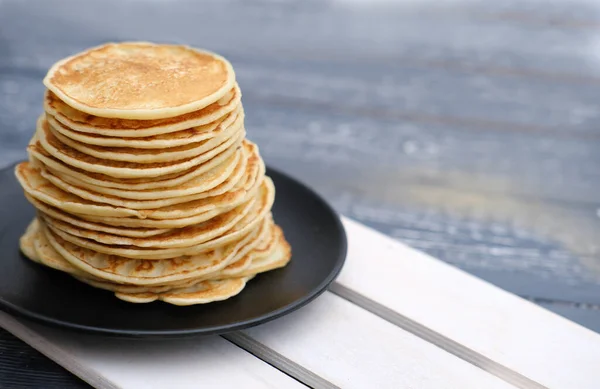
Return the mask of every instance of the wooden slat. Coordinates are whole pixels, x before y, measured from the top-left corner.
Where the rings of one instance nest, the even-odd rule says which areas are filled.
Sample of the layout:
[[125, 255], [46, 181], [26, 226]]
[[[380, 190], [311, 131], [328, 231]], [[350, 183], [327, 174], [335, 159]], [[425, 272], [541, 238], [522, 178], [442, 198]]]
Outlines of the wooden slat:
[[600, 359], [600, 336], [588, 330], [441, 262], [348, 219], [343, 219], [349, 238], [349, 255], [345, 266], [337, 281], [341, 285], [460, 344], [549, 388], [596, 388], [600, 378], [598, 367]]
[[[550, 202], [547, 207], [572, 206], [576, 208], [584, 206], [594, 207], [600, 204], [593, 191], [600, 190], [600, 180], [590, 180], [585, 177], [595, 177], [599, 174], [593, 168], [600, 162], [600, 158], [595, 151], [600, 145], [600, 138], [596, 140], [555, 137], [551, 134], [511, 133], [509, 123], [504, 124], [506, 130], [500, 128], [484, 131], [464, 129], [453, 123], [425, 123], [404, 119], [380, 116], [366, 117], [349, 108], [339, 112], [327, 110], [317, 103], [297, 105], [283, 97], [271, 96], [267, 103], [252, 94], [258, 88], [260, 83], [251, 83], [244, 97], [248, 136], [259, 142], [266, 156], [279, 163], [301, 162], [325, 164], [347, 173], [358, 170], [367, 176], [361, 179], [369, 180], [367, 173], [372, 172], [369, 185], [373, 185], [384, 179], [394, 179], [379, 189], [384, 194], [397, 189], [401, 185], [411, 183], [455, 191], [497, 196], [507, 207], [516, 201], [530, 202]], [[287, 89], [298, 90], [290, 85]]]
[[279, 320], [244, 331], [243, 334], [253, 340], [256, 344], [246, 342], [245, 346], [251, 351], [258, 346], [266, 346], [275, 353], [266, 357], [270, 363], [276, 364], [280, 355], [309, 370], [333, 385], [343, 388], [411, 388], [430, 389], [449, 388], [513, 388], [513, 386], [408, 333], [396, 326], [328, 292], [302, 309]]
[[0, 325], [37, 349], [95, 387], [104, 389], [175, 388], [221, 387], [226, 388], [306, 388], [302, 384], [256, 358], [220, 337], [211, 336], [202, 338], [161, 341], [147, 341], [106, 338], [56, 330], [46, 327], [29, 323], [25, 324], [0, 311]]
[[[372, 59], [380, 61], [397, 59], [400, 54], [425, 58], [455, 58], [461, 61], [566, 72], [573, 74], [594, 74], [594, 68], [584, 61], [594, 54], [583, 49], [594, 36], [594, 22], [598, 23], [597, 6], [593, 1], [581, 1], [576, 6], [560, 1], [545, 2], [544, 7], [536, 6], [536, 1], [509, 0], [495, 6], [484, 0], [472, 1], [454, 1], [450, 4], [428, 1], [424, 2], [388, 1], [365, 7], [357, 7], [355, 2], [256, 2], [232, 1], [226, 8], [217, 1], [205, 1], [200, 8], [194, 2], [178, 0], [169, 2], [145, 1], [143, 7], [136, 1], [114, 1], [85, 5], [64, 0], [57, 5], [38, 0], [32, 3], [41, 13], [24, 12], [27, 8], [13, 6], [19, 1], [5, 0], [3, 6], [6, 20], [17, 19], [33, 23], [49, 20], [54, 27], [33, 41], [36, 30], [16, 23], [13, 28], [4, 33], [9, 40], [17, 37], [37, 50], [28, 53], [25, 47], [11, 49], [30, 56], [66, 56], [65, 47], [82, 45], [84, 40], [130, 39], [138, 35], [157, 40], [183, 40], [247, 56], [253, 54], [293, 57], [321, 54], [328, 60]], [[215, 34], [226, 22], [239, 33]], [[141, 16], [134, 24], [125, 16], [133, 12]], [[107, 15], [109, 4], [113, 18], [99, 19], [97, 15]], [[57, 40], [62, 43], [62, 51], [55, 54]], [[198, 17], [212, 15], [201, 23], [197, 23]], [[31, 66], [36, 64], [23, 57], [23, 62]], [[162, 29], [154, 28], [157, 21], [162, 21]], [[68, 31], [82, 31], [86, 34], [69, 34]], [[528, 39], [522, 39], [524, 33]]]
[[[449, 67], [430, 68], [400, 62], [394, 66], [385, 65], [331, 64], [324, 65], [316, 62], [294, 64], [262, 62], [238, 63], [239, 77], [248, 92], [263, 98], [272, 96], [275, 103], [283, 97], [291, 100], [290, 105], [301, 106], [320, 103], [324, 108], [330, 106], [367, 115], [435, 123], [464, 127], [474, 132], [489, 130], [502, 130], [508, 133], [532, 133], [598, 140], [600, 136], [592, 120], [600, 115], [593, 103], [598, 94], [597, 89], [599, 84], [592, 82], [579, 86], [536, 79], [525, 82], [518, 77], [502, 74], [485, 74], [474, 76], [471, 72]], [[251, 87], [257, 84], [264, 85], [266, 89]], [[515, 96], [514, 90], [519, 90], [519, 95]], [[460, 98], [455, 94], [461, 90]]]

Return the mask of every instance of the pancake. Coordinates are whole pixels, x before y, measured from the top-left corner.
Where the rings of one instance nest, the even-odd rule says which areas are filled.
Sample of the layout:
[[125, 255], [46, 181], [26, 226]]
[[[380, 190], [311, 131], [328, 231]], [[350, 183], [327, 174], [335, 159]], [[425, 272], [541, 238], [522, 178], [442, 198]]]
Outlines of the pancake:
[[36, 217], [31, 221], [23, 235], [20, 238], [19, 243], [21, 252], [27, 257], [35, 262], [39, 262], [37, 255], [35, 251], [35, 240], [39, 230], [39, 223]]
[[[268, 231], [259, 232], [260, 236], [257, 244], [240, 259], [231, 261], [231, 263], [219, 270], [208, 273], [204, 272], [201, 276], [174, 281], [169, 281], [159, 284], [143, 285], [139, 285], [128, 283], [117, 283], [99, 278], [88, 274], [84, 276], [74, 276], [92, 286], [111, 291], [132, 294], [153, 292], [151, 293], [159, 293], [178, 288], [189, 287], [206, 280], [218, 280], [235, 277], [234, 273], [240, 273], [248, 268], [254, 259], [264, 257], [271, 254], [275, 250], [276, 234], [275, 226], [270, 219], [267, 225]], [[270, 248], [268, 253], [265, 250], [266, 246]], [[266, 227], [263, 224], [261, 228]], [[235, 256], [238, 257], [244, 253]], [[129, 261], [130, 259], [122, 259]]]
[[[75, 167], [68, 165], [46, 152], [35, 139], [35, 143], [29, 145], [28, 150], [31, 162], [37, 160], [42, 163], [45, 167], [56, 175], [65, 178], [65, 176], [88, 183], [96, 188], [113, 188], [129, 190], [144, 190], [160, 188], [167, 188], [180, 185], [193, 179], [222, 164], [234, 154], [239, 152], [239, 148], [229, 148], [207, 161], [180, 173], [170, 174], [158, 177], [130, 179], [117, 178], [97, 173], [91, 173]], [[244, 140], [244, 144], [249, 143]]]
[[216, 54], [183, 46], [147, 43], [143, 42], [110, 43], [90, 49], [60, 61], [51, 67], [44, 79], [44, 85], [66, 104], [82, 112], [102, 117], [144, 120], [174, 117], [202, 109], [219, 100], [232, 88], [235, 82], [235, 75], [231, 64], [224, 58]]
[[[56, 270], [62, 271], [71, 275], [78, 279], [83, 280], [87, 283], [100, 288], [113, 291], [121, 291], [127, 293], [142, 293], [149, 292], [158, 293], [181, 287], [185, 287], [194, 285], [202, 280], [197, 278], [185, 279], [178, 281], [172, 281], [165, 284], [139, 285], [113, 283], [84, 272], [72, 265], [54, 249], [46, 237], [46, 233], [42, 231], [36, 218], [31, 223], [35, 230], [33, 235], [29, 233], [27, 236], [33, 239], [35, 258], [31, 258], [33, 261]], [[217, 272], [210, 274], [219, 274]]]
[[[209, 302], [215, 299], [224, 299], [240, 292], [239, 286], [232, 290], [231, 281], [235, 285], [240, 284], [237, 280], [232, 278], [225, 280], [212, 280], [208, 281], [195, 278], [174, 281], [166, 285], [126, 285], [107, 282], [83, 272], [66, 261], [53, 247], [46, 238], [44, 233], [39, 233], [34, 235], [30, 234], [25, 235], [30, 239], [35, 237], [35, 246], [40, 255], [40, 263], [51, 268], [68, 273], [83, 282], [95, 287], [114, 291], [118, 297], [126, 301], [137, 302], [149, 302], [161, 299], [160, 295], [164, 295], [166, 303], [171, 301], [179, 305], [183, 305], [180, 301], [184, 299], [186, 305]], [[35, 218], [32, 224], [36, 223]]]
[[76, 237], [88, 239], [108, 245], [132, 246], [154, 248], [166, 248], [170, 247], [185, 248], [198, 245], [219, 236], [229, 230], [249, 212], [256, 201], [252, 198], [247, 202], [229, 211], [220, 214], [211, 219], [201, 223], [178, 229], [174, 229], [164, 234], [145, 238], [134, 238], [109, 234], [99, 231], [89, 230], [74, 226], [43, 214], [40, 215], [54, 233], [55, 232], [64, 238], [70, 241]]
[[[43, 177], [39, 169], [33, 169], [27, 161], [16, 166], [15, 171], [17, 178], [28, 196], [65, 212], [73, 214], [79, 218], [90, 221], [115, 226], [142, 228], [176, 228], [205, 221], [227, 211], [230, 207], [240, 205], [251, 193], [243, 188], [212, 198], [205, 198], [168, 207], [151, 210], [135, 210], [98, 203], [83, 199], [73, 194], [58, 188]], [[166, 218], [173, 219], [162, 223], [153, 221], [146, 223], [133, 223], [127, 217], [143, 218], [149, 216], [157, 219]], [[220, 202], [215, 202], [217, 197]]]
[[[173, 222], [193, 217], [198, 222], [197, 217], [206, 213], [214, 211], [224, 212], [246, 201], [257, 192], [264, 178], [265, 168], [261, 159], [257, 161], [248, 161], [245, 175], [239, 180], [235, 177], [231, 177], [218, 186], [202, 194], [197, 195], [198, 199], [154, 209], [138, 210], [138, 214], [130, 218], [92, 215], [81, 216], [87, 220], [115, 226], [128, 227], [169, 228], [178, 228], [176, 227], [165, 227], [170, 223], [152, 223], [150, 219], [159, 220], [169, 219]], [[229, 188], [229, 190], [221, 194], [217, 194], [222, 192]], [[103, 201], [104, 197], [96, 197]], [[237, 180], [236, 184], [231, 180]], [[215, 196], [207, 196], [213, 194]]]
[[78, 280], [96, 288], [103, 289], [108, 291], [129, 294], [152, 293], [160, 293], [172, 290], [178, 288], [183, 288], [195, 285], [203, 281], [194, 278], [157, 285], [136, 285], [116, 283], [104, 280], [87, 275], [72, 275]]
[[77, 215], [84, 219], [91, 221], [118, 227], [171, 228], [178, 228], [202, 222], [222, 213], [232, 209], [253, 197], [261, 185], [264, 179], [264, 164], [260, 161], [258, 173], [243, 179], [246, 181], [240, 180], [230, 191], [218, 196], [209, 197], [152, 210], [139, 211], [144, 218], [134, 217], [116, 217], [92, 215]]
[[85, 181], [56, 172], [48, 169], [52, 175], [58, 177], [66, 184], [72, 185], [86, 192], [88, 196], [73, 192], [85, 198], [110, 203], [109, 201], [104, 201], [103, 195], [125, 199], [138, 200], [156, 200], [193, 195], [201, 193], [205, 193], [207, 197], [220, 195], [230, 190], [242, 180], [255, 175], [259, 169], [259, 157], [256, 149], [250, 145], [246, 145], [220, 165], [178, 186], [170, 188], [159, 188], [147, 190], [128, 190], [112, 188], [99, 187]]
[[41, 117], [38, 121], [36, 135], [41, 146], [48, 153], [68, 165], [90, 172], [103, 174], [119, 178], [138, 178], [159, 177], [168, 174], [181, 172], [208, 161], [228, 148], [237, 148], [242, 142], [245, 136], [244, 130], [234, 137], [228, 139], [213, 149], [193, 158], [177, 161], [150, 163], [139, 163], [120, 161], [112, 161], [94, 157], [81, 152], [60, 142], [52, 133], [45, 118]]
[[259, 261], [271, 255], [275, 250], [282, 234], [281, 229], [276, 225], [272, 223], [270, 234], [248, 253], [240, 259], [231, 263], [220, 271], [216, 273], [206, 276], [210, 279], [221, 279], [241, 276], [243, 274], [251, 267], [254, 262]]
[[36, 252], [37, 257], [36, 262], [50, 268], [67, 273], [74, 277], [87, 283], [103, 289], [114, 291], [122, 291], [126, 293], [145, 293], [149, 292], [158, 293], [163, 292], [177, 288], [191, 286], [201, 281], [197, 279], [187, 279], [180, 281], [174, 281], [166, 285], [149, 285], [143, 286], [127, 284], [120, 284], [108, 282], [85, 272], [74, 266], [69, 262], [55, 250], [46, 237], [47, 234], [43, 231], [43, 228], [39, 228], [35, 237], [34, 247]]
[[39, 168], [43, 166], [40, 162], [34, 155], [31, 148], [33, 148], [36, 143], [38, 143], [37, 137], [35, 133], [34, 131], [34, 133], [28, 144], [27, 149], [27, 151], [28, 159], [31, 165], [36, 168]]
[[90, 115], [70, 107], [59, 99], [51, 91], [46, 91], [44, 102], [44, 108], [45, 112], [70, 129], [76, 132], [109, 137], [121, 137], [131, 139], [168, 134], [210, 124], [219, 120], [241, 106], [241, 93], [236, 83], [232, 90], [222, 98], [216, 102], [201, 110], [170, 118], [154, 120], [136, 120], [113, 118], [108, 118]]
[[[61, 182], [55, 184], [62, 188], [78, 188], [74, 192], [83, 198], [118, 205], [123, 201], [133, 201], [138, 202], [146, 208], [153, 208], [145, 201], [159, 201], [171, 198], [205, 194], [195, 199], [219, 195], [231, 190], [239, 182], [245, 179], [247, 160], [241, 150], [219, 166], [184, 183], [171, 188], [161, 188], [146, 190], [129, 190], [112, 188], [98, 187], [75, 178], [63, 175], [51, 169], [47, 169], [48, 174]], [[131, 207], [138, 209], [137, 205]], [[175, 201], [178, 203], [186, 201]]]
[[236, 261], [231, 263], [209, 279], [221, 279], [234, 277], [238, 274], [240, 274], [246, 270], [251, 266], [254, 255], [256, 248]]
[[133, 303], [147, 303], [159, 300], [175, 305], [184, 306], [191, 305], [204, 304], [212, 302], [225, 300], [238, 294], [243, 290], [247, 282], [251, 277], [243, 278], [231, 278], [223, 280], [218, 280], [204, 281], [200, 283], [186, 288], [176, 289], [162, 293], [145, 293], [137, 294], [115, 293], [116, 297], [122, 300]]
[[49, 123], [64, 135], [70, 138], [86, 144], [101, 146], [122, 147], [125, 141], [130, 147], [146, 149], [179, 146], [211, 138], [225, 128], [229, 127], [243, 110], [240, 101], [241, 94], [236, 85], [227, 96], [204, 109], [179, 117], [162, 120], [140, 120], [112, 119], [93, 116], [75, 110], [61, 101], [51, 92], [46, 92], [44, 109]]
[[53, 185], [41, 175], [40, 169], [33, 168], [29, 162], [22, 162], [15, 167], [15, 175], [26, 193], [37, 200], [70, 213], [103, 216], [125, 217], [132, 216], [138, 216], [139, 211], [114, 207], [109, 205], [99, 204], [81, 198], [68, 192], [62, 190]]
[[68, 138], [86, 145], [106, 147], [127, 147], [135, 149], [160, 149], [178, 147], [203, 141], [214, 138], [233, 125], [240, 126], [241, 122], [235, 122], [239, 117], [239, 110], [235, 110], [227, 115], [215, 121], [203, 126], [194, 127], [168, 134], [136, 138], [112, 137], [75, 131], [67, 127], [48, 114], [46, 114], [46, 118], [52, 130]]
[[[160, 300], [177, 305], [185, 305], [200, 304], [214, 301], [215, 290], [211, 290], [207, 293], [206, 288], [213, 288], [217, 285], [219, 298], [226, 296], [229, 298], [240, 292], [244, 288], [245, 284], [257, 274], [285, 266], [289, 261], [291, 257], [291, 250], [289, 245], [281, 235], [271, 254], [263, 259], [259, 264], [247, 271], [250, 275], [219, 280], [202, 281], [201, 283], [188, 287], [172, 289], [164, 292], [154, 293], [150, 292], [142, 293], [131, 293], [119, 292], [114, 295], [125, 301], [142, 303]], [[225, 293], [220, 288], [226, 289]]]
[[269, 255], [254, 259], [249, 267], [245, 270], [235, 274], [239, 277], [250, 276], [266, 272], [286, 266], [291, 259], [291, 248], [288, 242], [286, 241], [281, 229], [277, 226], [278, 231], [275, 246], [273, 250]]
[[218, 195], [230, 190], [234, 185], [242, 179], [246, 171], [247, 160], [243, 150], [239, 150], [221, 164], [210, 170], [180, 185], [170, 188], [155, 188], [146, 190], [123, 189], [100, 187], [96, 186], [84, 180], [62, 174], [51, 168], [44, 169], [50, 174], [60, 180], [63, 185], [71, 185], [80, 189], [92, 197], [113, 197], [130, 200], [156, 200], [193, 195], [210, 191], [218, 187], [217, 192], [211, 192], [206, 196]]
[[117, 283], [132, 285], [158, 285], [163, 286], [167, 283], [176, 282], [193, 279], [200, 281], [200, 277], [215, 273], [247, 254], [271, 233], [270, 219], [266, 221], [246, 235], [231, 243], [200, 254], [189, 256], [180, 256], [156, 261], [139, 259], [138, 260], [103, 254], [71, 244], [53, 233], [42, 224], [42, 231], [50, 245], [59, 255], [71, 265], [88, 276], [92, 276], [96, 279]]
[[56, 270], [64, 272], [72, 275], [81, 276], [86, 276], [86, 273], [80, 270], [76, 267], [72, 265], [61, 256], [53, 247], [47, 238], [46, 229], [43, 222], [39, 222], [38, 233], [35, 242], [35, 249], [39, 263]]
[[[184, 248], [197, 247], [201, 243], [214, 239], [232, 228], [248, 213], [252, 210], [256, 202], [255, 198], [251, 198], [249, 201], [229, 211], [220, 214], [213, 218], [201, 223], [178, 229], [174, 229], [167, 233], [145, 238], [133, 238], [109, 234], [99, 231], [88, 230], [76, 227], [43, 214], [40, 215], [52, 230], [65, 239], [77, 244], [76, 237], [88, 239], [107, 245], [134, 246], [141, 248]], [[84, 242], [83, 247], [86, 247]]]
[[213, 149], [224, 142], [228, 139], [237, 137], [239, 133], [244, 131], [243, 126], [243, 115], [238, 115], [235, 121], [229, 126], [218, 132], [214, 133], [214, 136], [198, 142], [189, 142], [183, 145], [172, 147], [164, 147], [160, 149], [152, 148], [134, 148], [133, 145], [125, 147], [109, 147], [85, 144], [65, 136], [62, 132], [57, 130], [61, 125], [55, 127], [51, 125], [51, 117], [45, 117], [48, 122], [48, 127], [54, 136], [62, 143], [82, 153], [101, 159], [139, 163], [153, 163], [169, 161], [178, 161], [195, 157]]
[[[101, 223], [113, 227], [118, 228], [122, 227], [126, 229], [133, 228], [166, 229], [172, 229], [181, 228], [201, 223], [211, 219], [234, 208], [236, 206], [229, 208], [218, 208], [196, 214], [196, 215], [174, 219], [156, 219], [150, 218], [140, 219], [136, 217], [103, 217], [84, 215], [77, 216], [89, 222]], [[189, 209], [189, 213], [195, 212], [195, 209]], [[199, 201], [206, 202], [204, 199]]]
[[146, 228], [137, 228], [131, 227], [125, 228], [112, 226], [101, 223], [94, 222], [83, 219], [72, 214], [68, 213], [39, 201], [26, 194], [25, 195], [28, 201], [40, 212], [47, 215], [52, 218], [68, 223], [74, 227], [77, 227], [91, 230], [104, 232], [109, 234], [140, 238], [158, 235], [168, 232], [170, 229]]
[[[266, 179], [257, 200], [252, 205], [249, 210], [246, 210], [248, 203], [206, 222], [180, 229], [155, 237], [140, 239], [134, 239], [122, 237], [116, 237], [91, 231], [79, 231], [96, 239], [80, 237], [50, 226], [50, 230], [56, 235], [77, 246], [102, 253], [116, 255], [129, 258], [154, 260], [170, 258], [181, 255], [191, 255], [203, 252], [229, 243], [247, 234], [266, 218], [270, 218], [270, 211], [274, 198], [274, 188], [271, 181]], [[211, 230], [210, 226], [226, 231], [218, 235]], [[107, 242], [115, 242], [112, 244], [97, 243], [101, 240]], [[231, 227], [227, 228], [233, 221], [237, 221]], [[238, 218], [242, 212], [243, 216]]]
[[201, 199], [207, 199], [205, 203], [207, 207], [212, 208], [228, 206], [241, 200], [244, 196], [245, 192], [241, 190], [229, 192], [228, 189], [232, 189], [236, 182], [227, 182], [220, 185], [205, 192], [190, 195], [166, 198], [157, 200], [136, 200], [124, 199], [113, 196], [94, 193], [67, 183], [57, 177], [42, 169], [41, 174], [43, 178], [47, 179], [50, 183], [63, 190], [74, 194], [84, 199], [98, 203], [109, 204], [116, 207], [127, 209], [135, 213], [136, 217], [143, 218], [152, 216], [155, 210], [172, 206], [189, 203]]

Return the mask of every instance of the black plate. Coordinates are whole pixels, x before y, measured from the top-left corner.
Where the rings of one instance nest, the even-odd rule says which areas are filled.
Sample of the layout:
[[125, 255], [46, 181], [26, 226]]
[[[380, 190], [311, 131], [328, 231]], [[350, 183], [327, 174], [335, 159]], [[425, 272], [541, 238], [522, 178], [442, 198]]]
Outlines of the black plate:
[[269, 168], [267, 173], [274, 181], [276, 188], [276, 199], [273, 209], [274, 218], [282, 227], [293, 251], [292, 259], [287, 267], [260, 275], [250, 281], [241, 294], [222, 302], [185, 307], [177, 307], [161, 302], [146, 304], [130, 304], [115, 298], [112, 293], [90, 287], [64, 274], [33, 263], [22, 256], [18, 246], [19, 238], [34, 215], [34, 208], [27, 202], [11, 168], [0, 171], [0, 307], [8, 312], [51, 325], [100, 334], [133, 337], [162, 337], [222, 333], [246, 328], [266, 322], [298, 309], [322, 293], [338, 274], [345, 260], [347, 245], [345, 232], [338, 216], [324, 200], [309, 188], [280, 172]]

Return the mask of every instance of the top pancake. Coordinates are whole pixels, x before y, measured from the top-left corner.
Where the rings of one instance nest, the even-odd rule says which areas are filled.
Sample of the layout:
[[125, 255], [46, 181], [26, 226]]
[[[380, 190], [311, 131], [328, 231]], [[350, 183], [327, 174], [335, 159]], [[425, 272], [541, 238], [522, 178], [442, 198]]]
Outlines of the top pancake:
[[103, 117], [144, 120], [167, 118], [181, 115], [204, 108], [220, 99], [234, 87], [235, 75], [231, 64], [224, 58], [216, 54], [176, 45], [163, 45], [141, 42], [124, 42], [108, 44], [93, 48], [60, 61], [52, 66], [44, 80], [45, 86], [67, 104], [80, 111], [93, 115]]

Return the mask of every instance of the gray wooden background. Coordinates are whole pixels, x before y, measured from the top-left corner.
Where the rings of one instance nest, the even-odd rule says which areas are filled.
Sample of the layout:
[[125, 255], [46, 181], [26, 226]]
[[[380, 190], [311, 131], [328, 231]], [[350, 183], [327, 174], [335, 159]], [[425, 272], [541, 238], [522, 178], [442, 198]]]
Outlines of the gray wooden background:
[[[242, 89], [249, 137], [258, 142], [267, 162], [300, 178], [326, 197], [341, 212], [600, 333], [600, 2], [543, 0], [363, 1], [189, 1], [180, 0], [34, 1], [0, 0], [0, 167], [25, 158], [25, 147], [41, 109], [43, 87], [41, 81], [47, 68], [58, 59], [93, 45], [115, 40], [148, 40], [185, 43], [218, 51], [232, 60]], [[0, 333], [0, 387], [78, 388], [87, 386], [4, 331]]]

